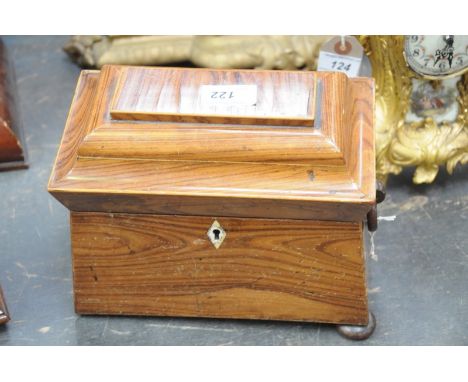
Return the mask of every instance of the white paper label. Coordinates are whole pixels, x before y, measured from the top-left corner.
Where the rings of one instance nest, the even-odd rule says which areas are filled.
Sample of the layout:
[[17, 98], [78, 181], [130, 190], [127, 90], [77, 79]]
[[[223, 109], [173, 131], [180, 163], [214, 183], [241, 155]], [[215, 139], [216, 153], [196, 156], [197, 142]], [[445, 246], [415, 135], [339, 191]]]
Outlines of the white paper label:
[[335, 54], [330, 52], [321, 51], [319, 57], [317, 71], [338, 71], [343, 72], [350, 77], [357, 77], [359, 74], [362, 59], [351, 56]]
[[229, 106], [255, 106], [257, 102], [257, 85], [201, 85], [199, 92], [199, 103], [202, 108], [206, 107], [222, 105]]

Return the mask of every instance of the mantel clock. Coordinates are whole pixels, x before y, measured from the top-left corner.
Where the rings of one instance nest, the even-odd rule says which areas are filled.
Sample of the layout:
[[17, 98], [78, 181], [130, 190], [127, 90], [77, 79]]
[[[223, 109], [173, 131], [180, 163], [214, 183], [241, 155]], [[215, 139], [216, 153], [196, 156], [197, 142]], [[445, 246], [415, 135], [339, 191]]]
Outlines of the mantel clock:
[[410, 35], [412, 36], [361, 36], [360, 40], [372, 64], [373, 76], [376, 81], [376, 142], [377, 176], [384, 182], [389, 174], [399, 174], [403, 167], [412, 166], [417, 167], [412, 180], [416, 183], [431, 183], [435, 178], [441, 165], [445, 165], [450, 174], [458, 164], [468, 163], [468, 36], [447, 35], [437, 36]]

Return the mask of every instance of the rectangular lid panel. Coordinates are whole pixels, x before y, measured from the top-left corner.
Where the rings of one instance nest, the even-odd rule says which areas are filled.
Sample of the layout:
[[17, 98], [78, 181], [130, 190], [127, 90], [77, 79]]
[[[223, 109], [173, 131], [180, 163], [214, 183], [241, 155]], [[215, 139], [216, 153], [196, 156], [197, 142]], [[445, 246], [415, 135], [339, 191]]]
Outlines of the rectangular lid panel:
[[127, 68], [122, 73], [115, 91], [110, 112], [113, 119], [124, 120], [144, 120], [148, 121], [218, 123], [235, 124], [257, 124], [260, 119], [264, 125], [295, 126], [314, 126], [316, 84], [315, 73], [309, 72], [266, 71], [262, 72], [245, 70], [198, 70], [197, 75], [193, 76], [193, 70], [180, 68]]

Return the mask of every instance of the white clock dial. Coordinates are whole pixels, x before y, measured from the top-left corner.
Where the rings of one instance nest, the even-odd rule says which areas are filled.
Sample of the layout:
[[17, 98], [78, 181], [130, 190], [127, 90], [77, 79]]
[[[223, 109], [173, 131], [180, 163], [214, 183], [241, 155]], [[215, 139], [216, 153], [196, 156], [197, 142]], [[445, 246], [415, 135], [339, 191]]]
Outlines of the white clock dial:
[[428, 77], [441, 78], [459, 74], [468, 68], [468, 36], [446, 35], [440, 36], [420, 35], [405, 36], [405, 55], [408, 65], [417, 73], [423, 76]]

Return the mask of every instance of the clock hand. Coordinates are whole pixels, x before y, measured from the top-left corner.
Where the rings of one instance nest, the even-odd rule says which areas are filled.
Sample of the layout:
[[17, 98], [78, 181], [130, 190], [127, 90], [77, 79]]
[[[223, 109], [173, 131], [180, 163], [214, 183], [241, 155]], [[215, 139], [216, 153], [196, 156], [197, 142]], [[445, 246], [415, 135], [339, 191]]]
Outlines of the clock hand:
[[446, 42], [446, 47], [443, 49], [446, 51], [447, 57], [449, 63], [449, 67], [451, 68], [453, 57], [453, 51], [454, 35], [448, 35], [444, 37], [444, 41]]
[[451, 68], [453, 57], [453, 53], [454, 49], [453, 45], [454, 41], [454, 36], [452, 36], [452, 39], [451, 48], [449, 52], [449, 64]]
[[442, 56], [443, 52], [441, 50], [437, 49], [435, 54], [436, 58], [436, 60], [434, 62], [433, 67], [435, 67], [435, 66], [438, 62]]
[[443, 37], [444, 42], [446, 43], [446, 47], [443, 49], [446, 50], [453, 47], [454, 39], [455, 36], [453, 35], [447, 35]]
[[453, 58], [453, 51], [454, 35], [445, 35], [444, 37], [443, 35], [443, 40], [446, 44], [444, 48], [441, 51], [440, 49], [436, 50], [436, 54], [435, 54], [437, 58], [434, 63], [433, 66], [437, 64], [440, 59], [447, 57], [449, 63], [449, 67], [451, 67]]

